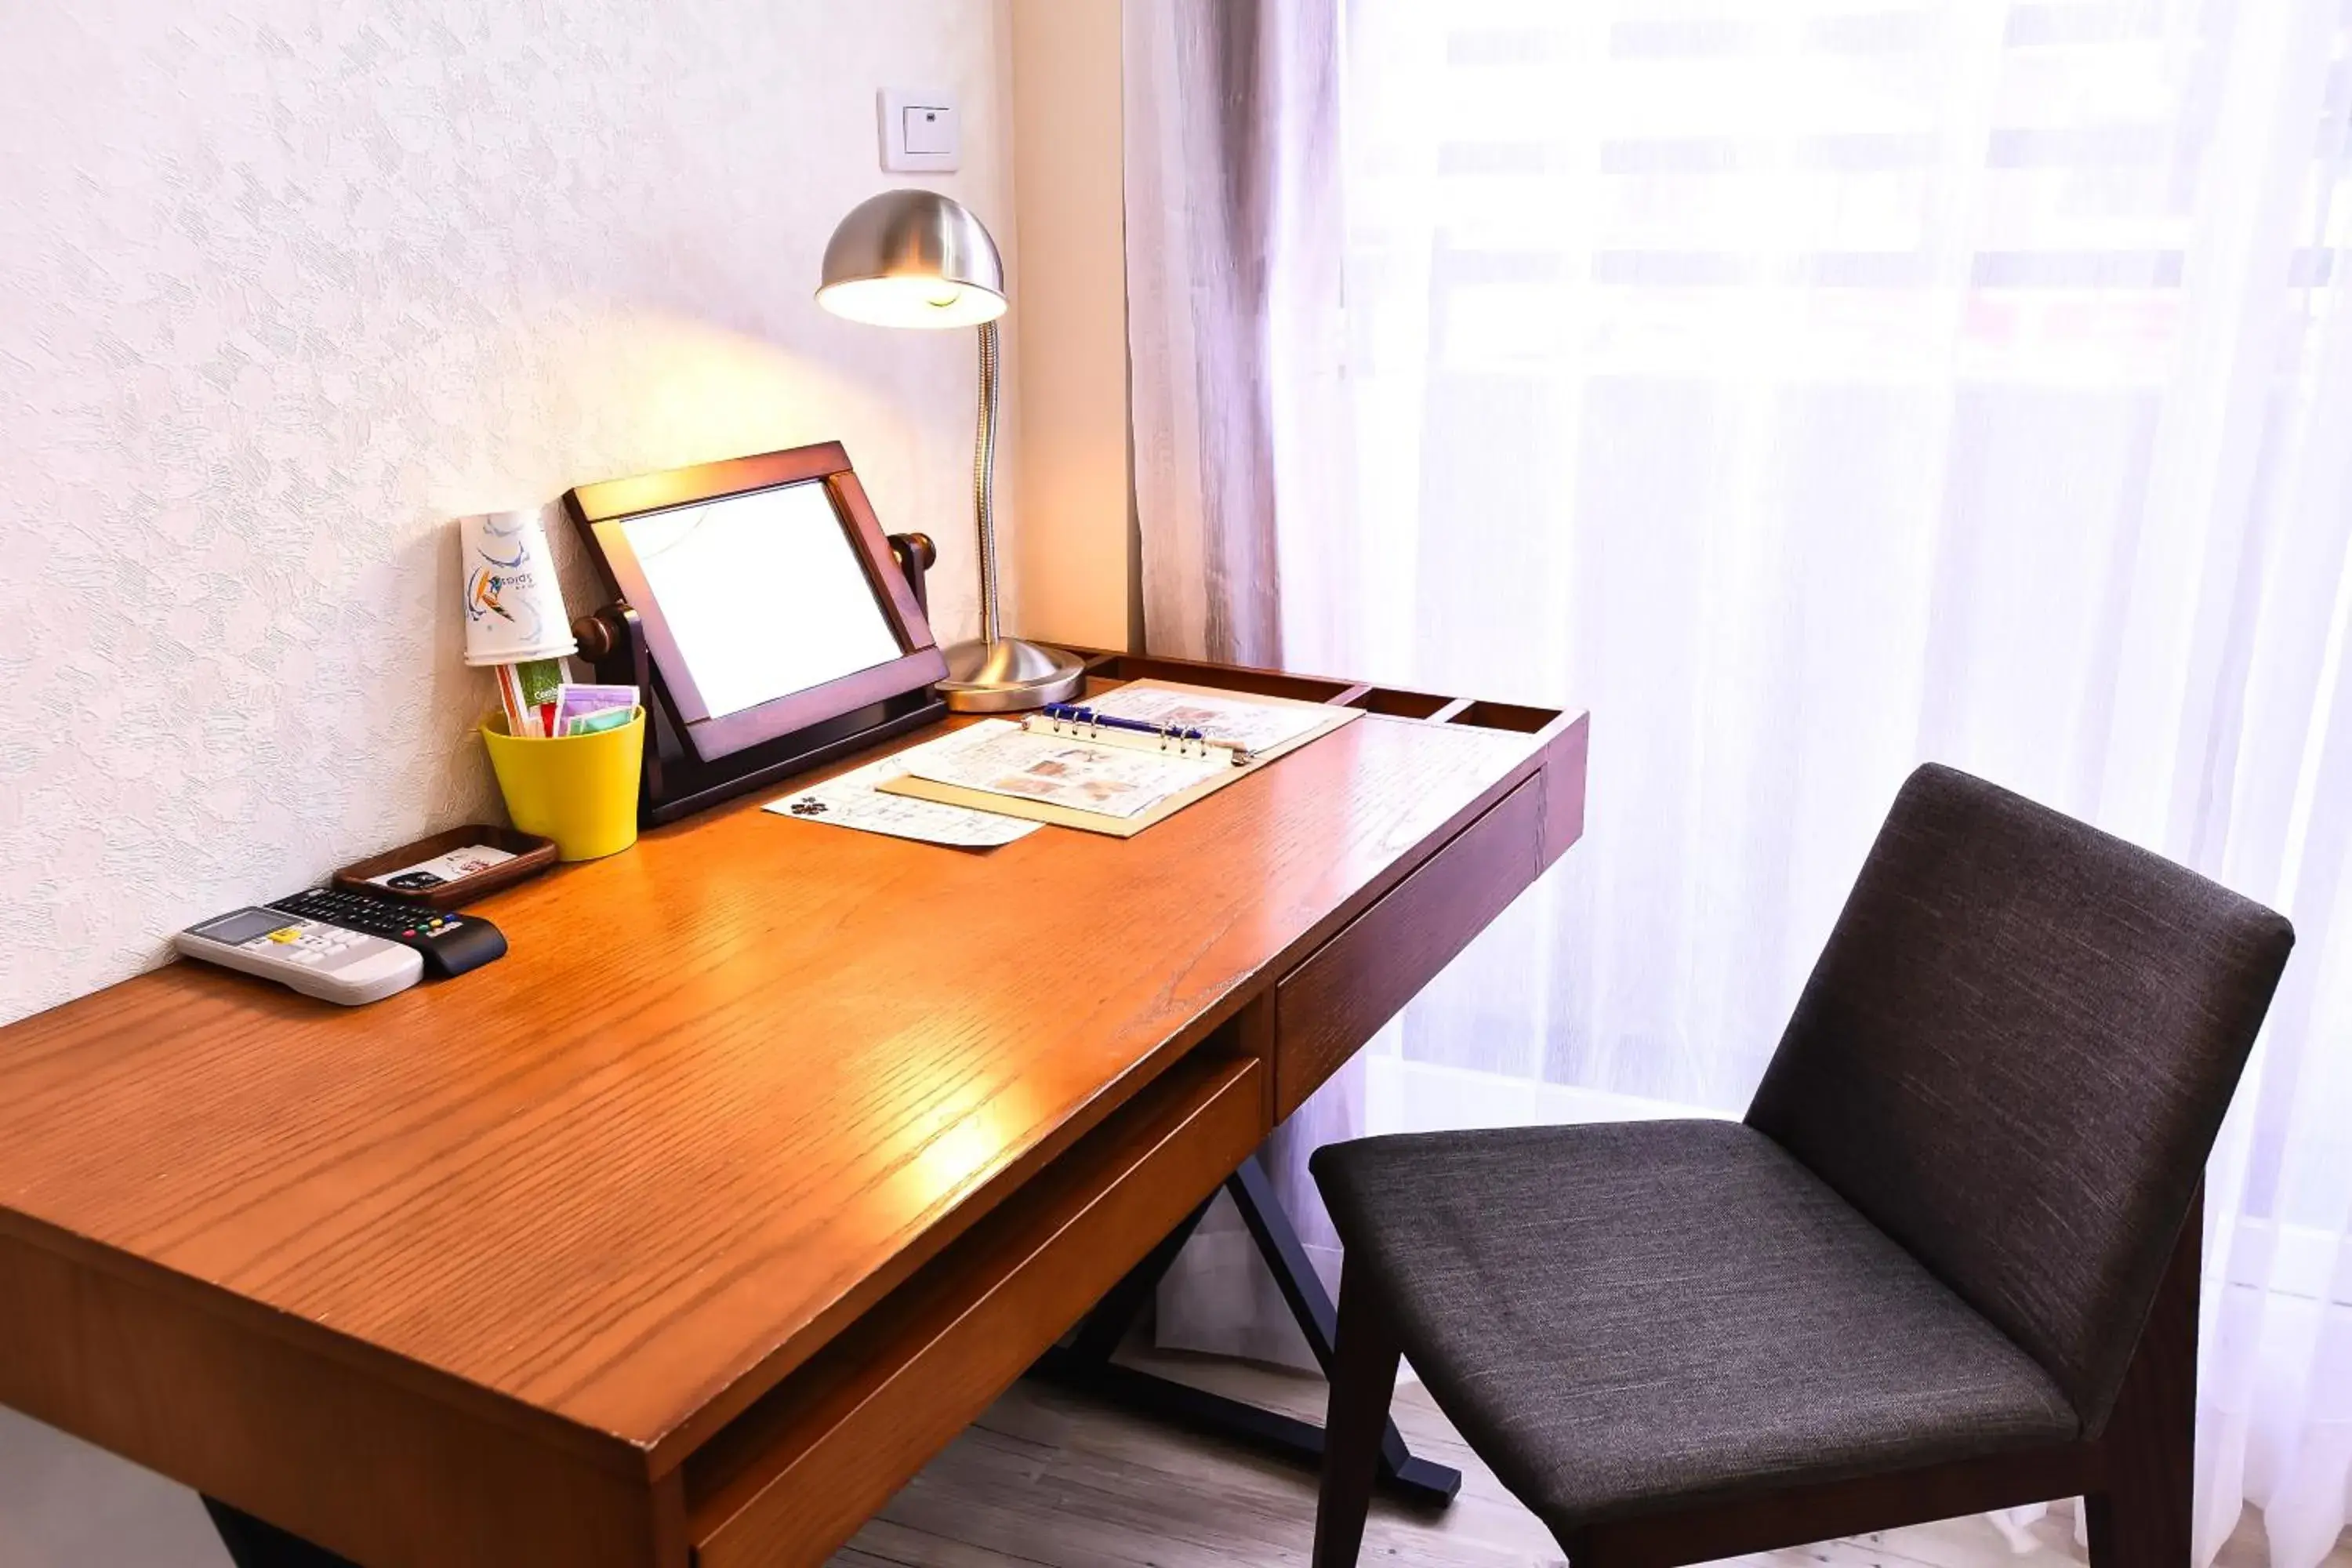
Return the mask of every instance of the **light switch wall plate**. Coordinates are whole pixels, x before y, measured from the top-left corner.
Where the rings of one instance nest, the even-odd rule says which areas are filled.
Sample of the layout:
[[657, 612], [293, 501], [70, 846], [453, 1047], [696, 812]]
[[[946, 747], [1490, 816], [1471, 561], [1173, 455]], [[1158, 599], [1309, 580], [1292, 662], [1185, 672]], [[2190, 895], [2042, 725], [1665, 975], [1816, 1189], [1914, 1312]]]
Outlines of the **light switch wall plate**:
[[877, 95], [882, 169], [894, 173], [953, 172], [960, 167], [961, 123], [958, 94], [941, 89], [884, 89]]

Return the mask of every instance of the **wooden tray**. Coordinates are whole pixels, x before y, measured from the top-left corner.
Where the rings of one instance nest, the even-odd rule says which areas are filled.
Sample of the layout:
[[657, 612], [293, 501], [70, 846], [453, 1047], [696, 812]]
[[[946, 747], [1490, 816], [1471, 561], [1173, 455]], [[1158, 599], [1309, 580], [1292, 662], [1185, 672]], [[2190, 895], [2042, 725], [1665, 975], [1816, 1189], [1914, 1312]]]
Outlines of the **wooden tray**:
[[[454, 828], [363, 860], [336, 871], [331, 880], [336, 888], [437, 910], [450, 910], [530, 879], [555, 865], [559, 848], [553, 840], [503, 826], [471, 825]], [[368, 879], [469, 845], [482, 845], [509, 852], [514, 858], [475, 875], [415, 892], [372, 883]]]

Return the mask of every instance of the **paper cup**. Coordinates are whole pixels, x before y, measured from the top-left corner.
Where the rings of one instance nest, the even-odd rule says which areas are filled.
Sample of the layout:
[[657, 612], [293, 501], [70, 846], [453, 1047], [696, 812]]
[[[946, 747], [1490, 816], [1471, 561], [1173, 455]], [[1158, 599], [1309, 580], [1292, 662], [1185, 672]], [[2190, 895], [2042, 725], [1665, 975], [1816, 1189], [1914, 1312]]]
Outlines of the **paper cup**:
[[538, 511], [524, 510], [470, 516], [458, 521], [467, 638], [465, 662], [471, 667], [509, 664], [572, 655], [577, 651]]

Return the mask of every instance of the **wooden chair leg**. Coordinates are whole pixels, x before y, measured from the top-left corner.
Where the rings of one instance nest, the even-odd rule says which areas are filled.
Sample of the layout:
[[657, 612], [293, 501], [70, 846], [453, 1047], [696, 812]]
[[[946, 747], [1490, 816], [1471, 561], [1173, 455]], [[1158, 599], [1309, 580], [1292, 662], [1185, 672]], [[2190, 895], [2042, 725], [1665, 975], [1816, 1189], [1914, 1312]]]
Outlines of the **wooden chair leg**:
[[1384, 1307], [1361, 1283], [1350, 1289], [1343, 1263], [1335, 1351], [1328, 1373], [1329, 1393], [1312, 1568], [1355, 1568], [1366, 1523], [1402, 1352]]
[[2091, 1568], [2187, 1568], [2191, 1561], [2197, 1341], [2202, 1190], [2191, 1207], [2100, 1444], [2104, 1488], [2085, 1497]]

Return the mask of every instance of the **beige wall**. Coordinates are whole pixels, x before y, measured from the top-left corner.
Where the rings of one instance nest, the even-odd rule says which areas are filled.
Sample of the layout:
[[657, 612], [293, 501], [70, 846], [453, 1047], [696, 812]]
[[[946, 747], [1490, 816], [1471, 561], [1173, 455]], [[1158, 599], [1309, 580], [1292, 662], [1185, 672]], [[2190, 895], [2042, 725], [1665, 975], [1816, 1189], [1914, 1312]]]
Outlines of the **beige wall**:
[[[974, 597], [968, 487], [974, 380], [971, 335], [883, 331], [827, 317], [811, 300], [824, 243], [841, 213], [896, 179], [878, 169], [874, 93], [885, 86], [960, 89], [966, 133], [962, 171], [931, 179], [1013, 241], [1005, 0], [805, 0], [649, 8], [635, 0], [550, 0], [531, 6], [369, 0], [108, 0], [104, 5], [11, 6], [0, 82], [0, 566], [14, 624], [0, 644], [0, 921], [13, 950], [0, 974], [0, 1020], [51, 1005], [163, 960], [168, 932], [235, 904], [292, 891], [351, 859], [498, 810], [472, 721], [495, 700], [484, 673], [462, 668], [453, 516], [549, 500], [572, 484], [809, 441], [845, 440], [887, 527], [930, 531], [943, 549], [934, 607], [942, 637], [971, 635]], [[213, 1568], [226, 1562], [188, 1493], [0, 1412], [0, 1568]]]
[[1122, 648], [1129, 642], [1132, 553], [1129, 533], [1119, 0], [1010, 0], [1013, 195], [1018, 238], [1012, 329], [1019, 414], [1014, 437], [1020, 477], [1018, 507], [1006, 522], [1017, 601], [1007, 616], [1021, 635]]

